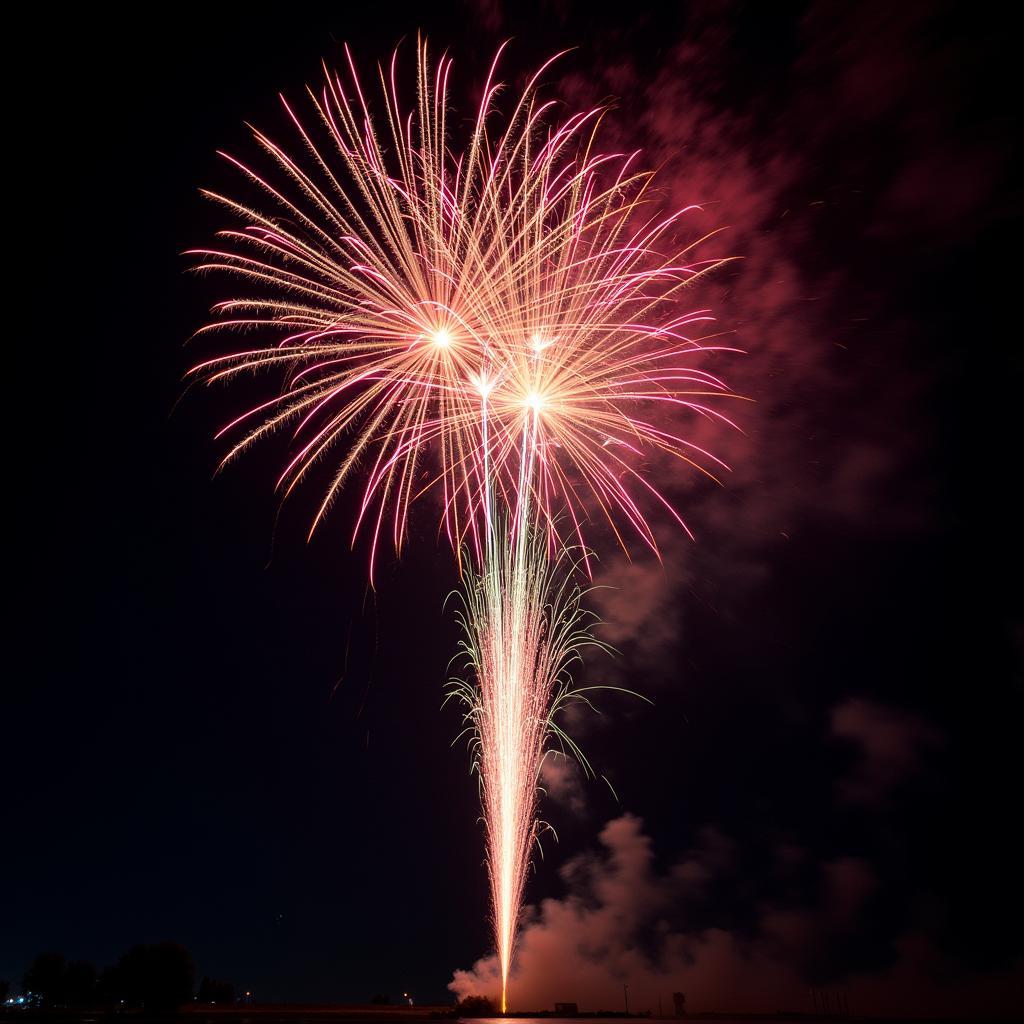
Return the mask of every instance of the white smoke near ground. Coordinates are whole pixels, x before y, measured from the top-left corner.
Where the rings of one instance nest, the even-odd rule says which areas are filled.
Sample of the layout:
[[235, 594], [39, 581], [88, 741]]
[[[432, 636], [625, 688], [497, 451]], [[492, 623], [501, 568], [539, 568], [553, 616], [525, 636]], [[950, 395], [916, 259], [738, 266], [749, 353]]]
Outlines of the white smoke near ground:
[[[627, 814], [608, 823], [599, 835], [604, 852], [574, 858], [560, 872], [569, 892], [563, 900], [550, 899], [529, 910], [521, 935], [513, 988], [517, 1006], [549, 1009], [555, 1001], [575, 1001], [585, 1010], [622, 1010], [627, 984], [631, 1010], [670, 1010], [674, 991], [686, 992], [688, 1009], [721, 1008], [721, 992], [737, 992], [726, 1008], [737, 1010], [787, 1005], [789, 995], [803, 987], [798, 978], [766, 952], [769, 946], [789, 943], [793, 939], [794, 921], [784, 918], [767, 918], [769, 932], [758, 947], [715, 927], [694, 935], [679, 931], [669, 920], [678, 906], [704, 898], [709, 886], [734, 868], [734, 845], [713, 828], [703, 830], [695, 847], [663, 874], [656, 871], [651, 841], [638, 818]], [[496, 960], [492, 956], [478, 961], [470, 971], [457, 971], [449, 988], [459, 996], [494, 993], [498, 984]]]
[[[561, 870], [567, 895], [527, 908], [511, 983], [512, 1005], [525, 1010], [550, 1010], [556, 1002], [576, 1002], [582, 1011], [622, 1011], [627, 993], [631, 1012], [673, 1013], [673, 993], [685, 993], [687, 1011], [763, 1012], [770, 1009], [812, 1011], [812, 987], [800, 965], [809, 962], [824, 943], [863, 926], [877, 882], [868, 863], [857, 857], [840, 857], [818, 865], [818, 897], [813, 908], [768, 903], [758, 908], [756, 923], [747, 930], [710, 926], [690, 931], [683, 924], [687, 906], [698, 906], [713, 886], [737, 881], [738, 865], [734, 843], [712, 826], [701, 831], [694, 847], [665, 871], [657, 870], [651, 842], [639, 818], [626, 814], [607, 823], [599, 836], [603, 851], [576, 857]], [[843, 992], [853, 1013], [998, 1013], [1017, 989], [1022, 963], [1004, 972], [981, 975], [955, 971], [926, 935], [909, 930], [892, 944], [889, 968], [832, 980], [825, 988]], [[448, 988], [460, 998], [475, 995], [494, 996], [500, 987], [497, 960], [491, 955], [454, 974]], [[778, 864], [798, 867], [805, 858], [780, 847]]]

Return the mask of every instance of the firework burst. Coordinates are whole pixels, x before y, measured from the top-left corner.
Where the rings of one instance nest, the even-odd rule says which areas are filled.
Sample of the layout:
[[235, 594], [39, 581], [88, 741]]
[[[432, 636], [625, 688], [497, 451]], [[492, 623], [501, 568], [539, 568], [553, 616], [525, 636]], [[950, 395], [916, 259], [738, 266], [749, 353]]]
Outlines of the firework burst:
[[595, 140], [603, 112], [599, 107], [557, 118], [555, 104], [540, 97], [540, 69], [499, 117], [495, 58], [465, 148], [451, 149], [448, 129], [450, 58], [431, 61], [424, 43], [417, 46], [415, 106], [402, 107], [398, 55], [378, 69], [375, 107], [347, 49], [345, 74], [326, 71], [319, 89], [308, 89], [304, 119], [282, 98], [299, 156], [255, 129], [259, 165], [228, 156], [257, 198], [245, 202], [207, 191], [233, 218], [212, 247], [194, 250], [198, 271], [226, 273], [239, 284], [237, 296], [220, 302], [202, 334], [245, 331], [253, 341], [200, 363], [192, 373], [210, 383], [276, 369], [284, 387], [226, 424], [217, 436], [231, 438], [225, 463], [276, 431], [288, 431], [293, 447], [277, 481], [285, 496], [325, 466], [326, 481], [310, 530], [316, 530], [340, 490], [357, 476], [361, 483], [354, 533], [369, 532], [370, 578], [384, 538], [402, 551], [411, 506], [427, 492], [438, 496], [439, 524], [457, 553], [468, 552], [464, 623], [473, 682], [459, 693], [466, 701], [481, 782], [503, 1007], [530, 847], [536, 833], [536, 780], [553, 727], [552, 710], [571, 691], [565, 671], [588, 636], [577, 590], [561, 578], [567, 546], [586, 553], [586, 524], [604, 520], [625, 547], [631, 536], [657, 549], [643, 504], [659, 505], [685, 528], [678, 511], [644, 471], [651, 454], [666, 453], [710, 475], [722, 462], [682, 436], [677, 423], [683, 414], [730, 423], [714, 402], [732, 395], [722, 381], [696, 364], [709, 351], [719, 350], [706, 309], [680, 310], [680, 291], [722, 262], [695, 259], [695, 245], [672, 243], [685, 209], [665, 215], [654, 198], [651, 174], [635, 169], [637, 153], [601, 153]]

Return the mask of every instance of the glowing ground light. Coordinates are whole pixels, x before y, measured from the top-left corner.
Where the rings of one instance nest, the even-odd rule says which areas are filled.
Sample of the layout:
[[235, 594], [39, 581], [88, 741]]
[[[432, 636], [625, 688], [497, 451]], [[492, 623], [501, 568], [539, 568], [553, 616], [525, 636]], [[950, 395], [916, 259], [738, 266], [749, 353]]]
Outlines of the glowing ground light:
[[536, 819], [537, 779], [551, 737], [579, 755], [552, 717], [573, 694], [567, 672], [589, 638], [566, 550], [575, 545], [588, 572], [586, 534], [592, 520], [604, 521], [625, 548], [631, 535], [657, 550], [643, 506], [651, 502], [686, 529], [679, 512], [648, 475], [651, 455], [664, 455], [710, 474], [722, 461], [683, 436], [680, 418], [731, 422], [716, 406], [732, 394], [720, 378], [695, 364], [718, 351], [706, 309], [680, 309], [680, 293], [722, 262], [694, 259], [695, 245], [673, 241], [687, 207], [666, 215], [654, 200], [652, 174], [634, 169], [638, 154], [601, 153], [596, 143], [600, 107], [563, 115], [539, 95], [540, 68], [500, 116], [495, 56], [465, 147], [454, 146], [448, 132], [450, 57], [431, 62], [422, 42], [417, 50], [414, 110], [403, 109], [397, 53], [379, 71], [378, 108], [374, 111], [347, 47], [345, 75], [329, 71], [306, 98], [314, 117], [305, 122], [283, 101], [297, 143], [295, 155], [254, 129], [260, 165], [222, 154], [241, 174], [251, 194], [244, 201], [207, 191], [233, 218], [214, 246], [193, 250], [199, 271], [225, 273], [241, 284], [240, 293], [215, 305], [213, 321], [197, 333], [245, 332], [246, 345], [202, 362], [191, 372], [212, 384], [275, 369], [284, 380], [280, 392], [236, 415], [217, 434], [234, 437], [224, 463], [279, 430], [289, 432], [293, 448], [276, 484], [285, 497], [322, 469], [326, 483], [309, 532], [319, 526], [341, 488], [357, 476], [362, 482], [353, 535], [368, 532], [370, 579], [384, 538], [401, 552], [412, 505], [428, 491], [466, 579], [465, 650], [471, 678], [453, 690], [464, 703], [480, 779], [503, 1010]]

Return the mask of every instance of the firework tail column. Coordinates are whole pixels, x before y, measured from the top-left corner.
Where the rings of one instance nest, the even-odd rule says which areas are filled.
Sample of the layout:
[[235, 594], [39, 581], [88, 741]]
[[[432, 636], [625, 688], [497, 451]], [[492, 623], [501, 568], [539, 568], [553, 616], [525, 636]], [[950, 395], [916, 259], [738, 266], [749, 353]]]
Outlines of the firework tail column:
[[524, 416], [516, 503], [507, 544], [499, 544], [488, 450], [487, 395], [483, 393], [482, 422], [487, 533], [482, 577], [488, 626], [479, 646], [490, 655], [478, 677], [482, 708], [481, 726], [487, 741], [482, 744], [481, 773], [496, 949], [501, 973], [501, 1013], [507, 1012], [509, 979], [519, 913], [531, 846], [536, 836], [536, 787], [547, 722], [547, 694], [539, 672], [544, 615], [538, 583], [546, 573], [546, 561], [537, 561], [538, 547], [533, 542], [531, 515], [538, 410], [529, 408]]

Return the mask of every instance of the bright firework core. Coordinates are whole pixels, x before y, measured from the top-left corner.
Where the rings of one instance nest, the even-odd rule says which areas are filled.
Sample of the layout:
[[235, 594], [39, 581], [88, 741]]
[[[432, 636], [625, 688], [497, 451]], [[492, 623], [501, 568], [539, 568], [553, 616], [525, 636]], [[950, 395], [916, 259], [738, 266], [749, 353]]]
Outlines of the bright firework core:
[[234, 219], [214, 247], [196, 250], [199, 270], [226, 273], [244, 285], [242, 293], [215, 306], [217, 319], [202, 331], [246, 330], [248, 345], [195, 367], [210, 384], [272, 369], [284, 375], [283, 391], [230, 421], [218, 435], [236, 434], [225, 463], [278, 430], [291, 430], [294, 449], [277, 482], [286, 497], [326, 465], [328, 479], [310, 531], [323, 520], [339, 491], [357, 475], [363, 482], [354, 531], [370, 535], [370, 579], [382, 540], [402, 551], [412, 502], [433, 489], [442, 530], [459, 556], [465, 585], [464, 646], [470, 677], [452, 688], [465, 705], [484, 813], [495, 938], [505, 1007], [523, 891], [535, 837], [538, 776], [551, 740], [581, 758], [552, 716], [573, 695], [567, 669], [590, 639], [572, 580], [580, 567], [565, 553], [572, 548], [589, 573], [585, 527], [602, 520], [625, 548], [629, 534], [657, 549], [641, 500], [648, 498], [686, 529], [678, 510], [649, 478], [650, 454], [675, 459], [706, 472], [721, 461], [681, 435], [680, 416], [731, 423], [714, 404], [731, 393], [719, 378], [693, 364], [708, 353], [727, 349], [710, 341], [707, 310], [679, 308], [679, 294], [721, 261], [697, 261], [673, 233], [688, 208], [668, 214], [653, 202], [650, 174], [633, 169], [635, 157], [600, 154], [595, 138], [602, 111], [595, 107], [549, 124], [556, 105], [538, 100], [539, 70], [499, 124], [495, 58], [466, 147], [460, 150], [448, 138], [450, 58], [433, 62], [419, 45], [415, 110], [402, 109], [396, 58], [381, 73], [383, 114], [374, 114], [349, 53], [347, 75], [331, 73], [308, 96], [314, 115], [305, 125], [285, 102], [301, 158], [292, 157], [262, 132], [253, 131], [265, 170], [227, 157], [259, 198], [239, 201], [208, 192]]
[[524, 404], [535, 413], [538, 413], [546, 407], [547, 403], [544, 397], [539, 392], [533, 391], [527, 394], [524, 400]]

